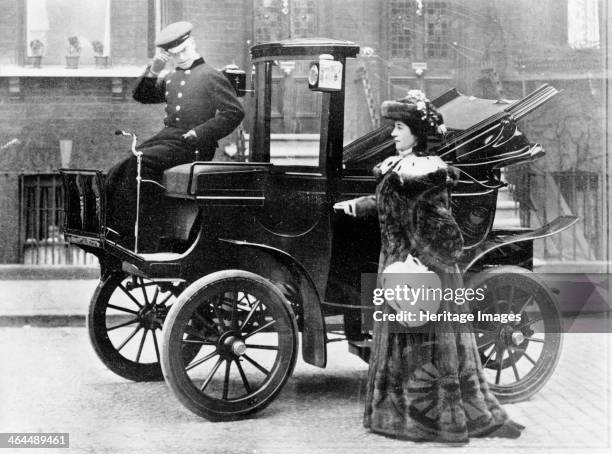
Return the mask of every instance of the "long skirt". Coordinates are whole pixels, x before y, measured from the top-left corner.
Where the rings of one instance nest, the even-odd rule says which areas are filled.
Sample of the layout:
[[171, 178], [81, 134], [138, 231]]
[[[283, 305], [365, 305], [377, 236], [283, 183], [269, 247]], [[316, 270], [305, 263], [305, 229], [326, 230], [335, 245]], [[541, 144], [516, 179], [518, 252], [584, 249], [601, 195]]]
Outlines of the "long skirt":
[[[473, 331], [469, 323], [431, 322], [424, 332], [398, 332], [390, 322], [375, 322], [373, 344], [368, 376], [364, 426], [374, 432], [389, 436], [417, 441], [468, 442], [469, 437], [495, 436], [517, 438], [524, 427], [511, 421], [490, 390], [485, 378]], [[452, 302], [441, 302], [440, 311], [468, 312], [467, 304], [459, 306]]]

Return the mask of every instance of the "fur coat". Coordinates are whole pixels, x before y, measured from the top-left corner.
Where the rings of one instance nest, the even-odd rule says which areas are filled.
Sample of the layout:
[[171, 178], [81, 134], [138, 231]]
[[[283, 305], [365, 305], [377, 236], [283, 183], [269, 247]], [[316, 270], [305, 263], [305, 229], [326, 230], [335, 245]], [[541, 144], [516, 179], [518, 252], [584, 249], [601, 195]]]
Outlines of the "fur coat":
[[[364, 426], [373, 432], [394, 437], [423, 441], [466, 442], [472, 436], [518, 437], [524, 427], [511, 421], [490, 390], [480, 360], [474, 335], [469, 325], [450, 323], [432, 323], [425, 332], [394, 331], [390, 322], [375, 321], [365, 401]], [[444, 287], [458, 287], [462, 283], [456, 264], [461, 254], [463, 242], [459, 229], [450, 211], [450, 188], [457, 180], [458, 172], [445, 164], [437, 157], [417, 157], [412, 155], [404, 158], [390, 157], [375, 168], [378, 179], [376, 195], [358, 199], [355, 205], [357, 216], [378, 213], [382, 239], [379, 272], [393, 262], [404, 261], [410, 253], [440, 276]], [[453, 312], [468, 311], [467, 305], [458, 305], [451, 301], [443, 301], [439, 310]], [[382, 310], [391, 311], [388, 305]]]
[[381, 232], [381, 254], [379, 266], [379, 272], [392, 263], [405, 260], [410, 253], [431, 269], [438, 272], [453, 272], [462, 250], [463, 242], [459, 228], [450, 211], [450, 190], [458, 178], [458, 172], [454, 167], [449, 167], [437, 156], [421, 157], [410, 155], [404, 158], [394, 157], [388, 158], [373, 169], [378, 182], [375, 196], [360, 197], [356, 202], [356, 213], [358, 217], [378, 214]]

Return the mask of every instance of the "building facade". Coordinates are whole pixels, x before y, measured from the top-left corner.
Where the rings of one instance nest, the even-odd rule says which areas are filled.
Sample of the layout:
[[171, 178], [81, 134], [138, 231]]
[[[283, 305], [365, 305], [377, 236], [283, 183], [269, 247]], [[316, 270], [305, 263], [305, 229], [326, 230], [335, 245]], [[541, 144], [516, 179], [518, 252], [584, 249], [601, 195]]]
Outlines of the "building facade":
[[[354, 41], [362, 47], [362, 56], [346, 64], [346, 143], [378, 126], [380, 101], [403, 96], [409, 88], [423, 88], [432, 99], [452, 87], [476, 96], [517, 99], [547, 81], [564, 93], [529, 117], [521, 127], [528, 136], [548, 149], [548, 156], [533, 167], [509, 171], [525, 225], [536, 226], [568, 211], [582, 216], [580, 224], [562, 240], [541, 245], [540, 256], [561, 261], [607, 260], [607, 199], [606, 104], [607, 82], [606, 63], [608, 11], [604, 0], [383, 0], [0, 0], [3, 13], [0, 27], [0, 263], [31, 263], [79, 262], [83, 259], [64, 252], [60, 234], [62, 195], [56, 172], [59, 167], [106, 169], [130, 151], [124, 138], [113, 135], [117, 127], [135, 131], [144, 139], [160, 129], [164, 106], [140, 105], [131, 99], [131, 86], [153, 54], [155, 35], [164, 24], [185, 19], [195, 24], [193, 34], [206, 61], [219, 68], [232, 63], [249, 70], [248, 49], [253, 43], [288, 38], [323, 36]], [[78, 68], [69, 60], [78, 55]], [[250, 123], [247, 117], [244, 127], [248, 135]], [[248, 96], [244, 100], [247, 113], [250, 107]], [[310, 115], [306, 105], [302, 115]]]

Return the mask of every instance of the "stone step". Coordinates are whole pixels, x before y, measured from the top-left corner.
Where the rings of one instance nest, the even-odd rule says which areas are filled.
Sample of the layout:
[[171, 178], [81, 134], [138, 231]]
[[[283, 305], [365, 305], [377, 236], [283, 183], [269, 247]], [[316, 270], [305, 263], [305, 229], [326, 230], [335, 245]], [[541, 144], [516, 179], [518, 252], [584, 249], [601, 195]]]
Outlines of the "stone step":
[[496, 214], [493, 227], [496, 228], [505, 228], [520, 227], [519, 204], [513, 198], [512, 194], [507, 187], [499, 189], [496, 210]]
[[503, 211], [507, 210], [516, 211], [518, 212], [519, 206], [518, 202], [517, 202], [513, 200], [499, 200], [498, 198], [497, 203], [497, 210], [503, 210]]
[[495, 229], [516, 228], [521, 227], [520, 220], [518, 217], [505, 219], [503, 218], [498, 218], [496, 215], [493, 226], [494, 230]]

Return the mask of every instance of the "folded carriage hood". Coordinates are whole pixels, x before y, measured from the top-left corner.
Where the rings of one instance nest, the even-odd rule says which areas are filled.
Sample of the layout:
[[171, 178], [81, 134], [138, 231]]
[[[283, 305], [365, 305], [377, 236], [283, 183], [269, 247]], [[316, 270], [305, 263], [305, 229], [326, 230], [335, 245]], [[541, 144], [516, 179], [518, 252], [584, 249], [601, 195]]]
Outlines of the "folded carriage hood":
[[443, 116], [446, 127], [450, 129], [463, 131], [480, 129], [498, 121], [505, 116], [515, 121], [521, 119], [557, 95], [560, 91], [547, 84], [543, 84], [535, 90], [519, 100], [493, 100], [464, 95], [454, 89], [449, 90], [431, 102]]
[[217, 200], [235, 198], [258, 197], [262, 195], [270, 165], [258, 163], [195, 162], [190, 164], [184, 164], [169, 169], [164, 172], [163, 182], [167, 195], [173, 197]]
[[[522, 160], [536, 158], [542, 154], [542, 148], [532, 144], [531, 151], [527, 141], [517, 128], [515, 123], [554, 97], [559, 91], [550, 85], [544, 84], [520, 100], [492, 100], [463, 95], [455, 89], [448, 90], [431, 102], [443, 116], [445, 125], [450, 130], [442, 146], [433, 136], [428, 138], [430, 149], [435, 149], [448, 162], [454, 165], [463, 165], [491, 167], [518, 162], [515, 155], [520, 155]], [[370, 168], [388, 156], [395, 154], [395, 147], [390, 135], [392, 127], [386, 124], [362, 136], [344, 147], [343, 152], [343, 162], [346, 169]]]

